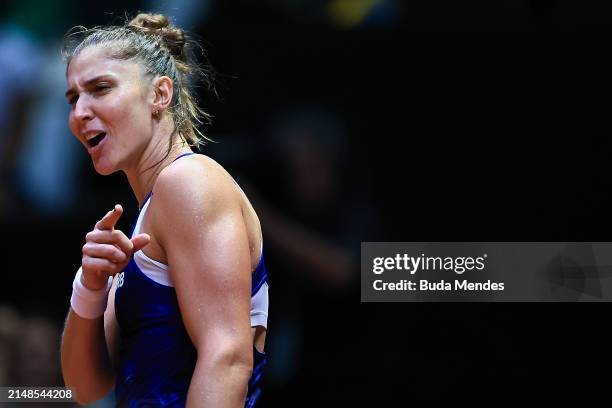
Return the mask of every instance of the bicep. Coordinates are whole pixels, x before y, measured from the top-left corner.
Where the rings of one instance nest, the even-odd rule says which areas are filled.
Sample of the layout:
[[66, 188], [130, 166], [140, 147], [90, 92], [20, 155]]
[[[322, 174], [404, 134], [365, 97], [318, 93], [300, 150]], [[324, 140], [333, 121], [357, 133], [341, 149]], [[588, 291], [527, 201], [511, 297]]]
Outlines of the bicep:
[[250, 264], [250, 254], [246, 228], [240, 207], [230, 196], [226, 197], [220, 191], [217, 204], [199, 201], [196, 197], [195, 202], [180, 200], [180, 194], [163, 203], [159, 208], [169, 205], [173, 208], [183, 207], [183, 212], [170, 211], [168, 216], [163, 217], [162, 245], [166, 253], [184, 324], [191, 339], [200, 354], [205, 355], [209, 352], [215, 352], [224, 347], [243, 347], [250, 343], [250, 291], [251, 287]]

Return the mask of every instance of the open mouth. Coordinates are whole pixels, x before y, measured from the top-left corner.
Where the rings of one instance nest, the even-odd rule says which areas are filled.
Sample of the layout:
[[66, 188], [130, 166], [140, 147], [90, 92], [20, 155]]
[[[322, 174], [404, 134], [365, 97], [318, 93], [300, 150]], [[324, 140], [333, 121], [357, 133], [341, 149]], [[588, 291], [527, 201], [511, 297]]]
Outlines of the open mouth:
[[98, 145], [104, 138], [106, 135], [106, 133], [104, 132], [97, 135], [93, 138], [89, 140], [88, 141], [88, 145], [89, 143], [90, 147], [94, 147]]

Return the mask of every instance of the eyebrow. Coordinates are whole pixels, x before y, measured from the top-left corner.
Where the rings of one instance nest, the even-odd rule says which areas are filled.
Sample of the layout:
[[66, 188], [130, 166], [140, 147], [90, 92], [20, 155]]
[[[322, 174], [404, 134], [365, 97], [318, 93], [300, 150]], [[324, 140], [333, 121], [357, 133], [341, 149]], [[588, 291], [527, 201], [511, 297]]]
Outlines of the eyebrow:
[[[108, 74], [102, 74], [85, 81], [84, 86], [85, 87], [87, 87], [96, 82], [102, 78], [109, 76]], [[74, 88], [69, 88], [65, 93], [65, 97], [68, 98], [75, 93], [75, 92]]]

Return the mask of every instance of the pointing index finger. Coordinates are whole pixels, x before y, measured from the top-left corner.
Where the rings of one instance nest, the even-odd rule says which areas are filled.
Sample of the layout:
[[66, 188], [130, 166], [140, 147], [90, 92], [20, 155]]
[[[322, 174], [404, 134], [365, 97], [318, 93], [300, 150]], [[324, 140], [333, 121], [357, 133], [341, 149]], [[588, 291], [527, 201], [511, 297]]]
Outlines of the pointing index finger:
[[122, 206], [118, 204], [116, 204], [113, 210], [109, 211], [101, 220], [97, 222], [95, 227], [100, 230], [112, 230], [121, 216], [123, 211]]

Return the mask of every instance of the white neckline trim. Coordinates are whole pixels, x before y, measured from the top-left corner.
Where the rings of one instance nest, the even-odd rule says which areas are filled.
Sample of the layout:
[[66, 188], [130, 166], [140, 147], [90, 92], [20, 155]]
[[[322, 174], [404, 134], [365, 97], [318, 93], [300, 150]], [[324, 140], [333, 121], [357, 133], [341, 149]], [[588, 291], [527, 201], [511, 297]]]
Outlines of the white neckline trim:
[[135, 252], [134, 255], [134, 261], [143, 274], [155, 282], [162, 285], [170, 287], [174, 287], [168, 271], [168, 266], [164, 264], [154, 260], [146, 255], [142, 250]]
[[[143, 274], [155, 282], [165, 286], [174, 287], [173, 283], [168, 272], [168, 266], [147, 256], [141, 249], [134, 254], [134, 260]], [[152, 194], [151, 194], [140, 211], [132, 236], [138, 235], [140, 233], [142, 221], [150, 203], [151, 202]]]

